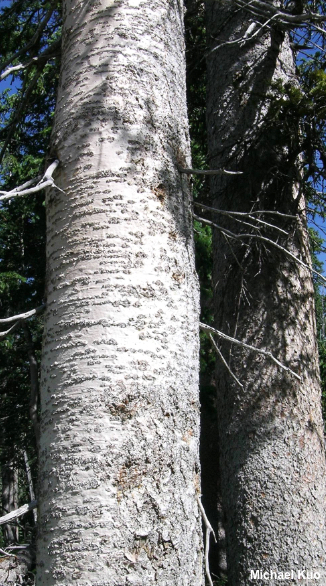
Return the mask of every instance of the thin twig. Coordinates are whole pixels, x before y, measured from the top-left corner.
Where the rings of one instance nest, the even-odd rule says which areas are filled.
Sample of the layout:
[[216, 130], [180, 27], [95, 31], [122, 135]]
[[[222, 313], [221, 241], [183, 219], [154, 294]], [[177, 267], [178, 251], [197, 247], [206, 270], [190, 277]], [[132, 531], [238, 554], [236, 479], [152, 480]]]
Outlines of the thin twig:
[[234, 259], [238, 266], [241, 272], [243, 272], [243, 268], [238, 259], [231, 245], [229, 238], [226, 234], [222, 233], [222, 235], [226, 242]]
[[225, 210], [221, 210], [216, 208], [207, 206], [201, 203], [194, 201], [193, 203], [198, 206], [211, 211], [222, 214], [226, 213], [226, 214], [230, 215], [248, 217], [255, 215], [267, 214], [274, 215], [285, 218], [293, 219], [297, 219], [297, 216], [293, 215], [285, 214], [278, 211], [268, 210], [256, 210], [249, 212], [241, 212]]
[[282, 369], [289, 372], [296, 378], [302, 383], [302, 378], [290, 368], [286, 366], [273, 356], [271, 352], [257, 348], [257, 347], [250, 345], [237, 339], [227, 335], [220, 331], [212, 327], [202, 323], [198, 324], [202, 330], [210, 333], [215, 334], [219, 337], [237, 345], [243, 347], [247, 349], [263, 355], [269, 358]]
[[[24, 450], [23, 453], [27, 479], [29, 488], [29, 490], [31, 501], [35, 501], [35, 495], [33, 481], [31, 469], [26, 450]], [[33, 511], [34, 523], [37, 524], [37, 512], [36, 507]]]
[[217, 543], [216, 535], [208, 519], [201, 501], [200, 497], [197, 493], [196, 496], [198, 503], [202, 516], [206, 528], [206, 532], [205, 555], [205, 565], [206, 575], [208, 579], [210, 586], [213, 586], [213, 582], [211, 576], [209, 566], [209, 558], [210, 536], [211, 532], [214, 537], [215, 543]]
[[210, 169], [208, 170], [198, 169], [188, 168], [184, 168], [178, 165], [177, 166], [179, 172], [189, 175], [195, 174], [198, 175], [229, 175], [233, 176], [237, 175], [241, 175], [244, 173], [241, 171], [230, 171], [223, 169], [218, 169], [214, 170]]
[[274, 15], [272, 16], [278, 17], [279, 22], [290, 25], [299, 25], [308, 24], [312, 22], [325, 22], [326, 18], [326, 15], [323, 15], [316, 13], [309, 12], [296, 15], [291, 14], [288, 12], [280, 10], [272, 5], [265, 2], [261, 0], [251, 0], [250, 2], [246, 2], [243, 0], [236, 0], [237, 5], [250, 11], [254, 11], [255, 10], [267, 16]]
[[[242, 217], [251, 219], [251, 220], [264, 225], [268, 227], [272, 228], [288, 236], [290, 234], [281, 228], [275, 225], [260, 219], [253, 216], [256, 212], [249, 213], [241, 212], [236, 212], [225, 210], [221, 210], [204, 205], [194, 201], [194, 205], [213, 212], [233, 218], [237, 221], [249, 226], [255, 229], [259, 229], [259, 227], [253, 225], [247, 222], [237, 219], [238, 216]], [[282, 216], [290, 217], [296, 220], [296, 216], [288, 216], [282, 214]], [[274, 213], [272, 212], [265, 212], [268, 213]], [[257, 212], [260, 213], [265, 213], [263, 212]]]
[[7, 330], [2, 332], [0, 332], [0, 339], [4, 338], [9, 334], [13, 332], [18, 326], [20, 324], [20, 320], [19, 319], [16, 323]]
[[217, 345], [211, 333], [209, 333], [209, 337], [213, 345], [215, 350], [232, 377], [241, 388], [243, 389], [244, 387], [240, 381], [238, 379], [234, 373], [233, 373], [224, 357]]
[[7, 76], [19, 71], [26, 69], [30, 66], [40, 61], [44, 60], [48, 61], [59, 54], [58, 50], [61, 44], [61, 39], [56, 41], [41, 53], [38, 56], [34, 57], [25, 63], [21, 63], [17, 65], [7, 68], [0, 76], [0, 81], [4, 80]]
[[236, 234], [227, 229], [220, 226], [211, 221], [197, 216], [193, 214], [194, 219], [201, 222], [205, 223], [214, 227], [223, 233], [227, 234], [231, 238], [239, 240], [250, 238], [258, 239], [262, 241], [266, 242], [272, 245], [280, 250], [289, 257], [312, 273], [317, 275], [319, 277], [326, 283], [326, 278], [320, 273], [305, 263], [300, 259], [293, 254], [284, 247], [278, 244], [274, 241], [266, 237], [260, 235], [254, 234]]
[[[269, 26], [270, 22], [274, 19], [276, 15], [274, 15], [262, 24], [258, 30], [255, 30], [257, 23], [255, 22], [250, 25], [247, 30], [245, 34], [241, 37], [232, 41], [227, 41], [220, 44], [216, 46], [207, 53], [206, 57], [216, 51], [225, 46], [232, 46], [237, 45], [242, 46], [247, 43], [254, 39], [265, 27], [270, 28]], [[251, 34], [254, 29], [255, 31], [251, 36]]]
[[51, 17], [54, 10], [54, 5], [47, 10], [44, 18], [39, 25], [30, 41], [28, 41], [26, 45], [15, 53], [14, 55], [11, 55], [9, 59], [2, 63], [0, 63], [0, 71], [3, 71], [7, 67], [15, 60], [32, 48], [41, 36], [43, 31]]
[[278, 226], [275, 225], [262, 220], [258, 218], [256, 218], [251, 215], [249, 215], [249, 218], [259, 223], [276, 230], [282, 233], [287, 236], [289, 236], [289, 232], [286, 231]]

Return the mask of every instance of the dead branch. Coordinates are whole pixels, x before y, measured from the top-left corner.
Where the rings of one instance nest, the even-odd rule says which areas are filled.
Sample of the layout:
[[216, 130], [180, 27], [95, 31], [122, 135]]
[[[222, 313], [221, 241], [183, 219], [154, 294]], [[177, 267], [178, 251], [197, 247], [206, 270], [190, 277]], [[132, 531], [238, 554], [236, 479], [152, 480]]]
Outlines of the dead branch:
[[7, 67], [15, 60], [19, 58], [33, 47], [37, 42], [41, 36], [43, 31], [50, 19], [52, 15], [54, 10], [54, 6], [51, 6], [46, 13], [44, 18], [39, 25], [30, 41], [22, 48], [14, 54], [10, 56], [10, 58], [0, 64], [0, 71], [2, 71]]
[[[32, 194], [40, 191], [47, 187], [51, 186], [55, 188], [64, 193], [59, 187], [55, 185], [52, 175], [55, 170], [59, 164], [59, 160], [55, 160], [48, 168], [45, 173], [41, 180], [33, 187], [25, 189], [21, 186], [12, 190], [8, 192], [0, 191], [1, 196], [0, 197], [0, 201], [11, 199], [12, 197]], [[35, 182], [38, 178], [33, 181]]]
[[257, 239], [265, 242], [275, 247], [291, 258], [296, 262], [305, 268], [311, 273], [315, 274], [325, 282], [326, 282], [326, 278], [320, 273], [305, 263], [285, 248], [274, 241], [268, 238], [261, 235], [253, 234], [236, 234], [227, 229], [220, 226], [211, 221], [197, 216], [193, 214], [194, 219], [212, 226], [219, 230], [221, 232], [232, 238], [237, 240], [248, 239]]
[[237, 339], [227, 335], [220, 331], [212, 327], [202, 323], [199, 323], [200, 327], [203, 331], [207, 331], [209, 333], [214, 334], [221, 338], [246, 349], [263, 355], [269, 358], [282, 369], [290, 373], [302, 383], [302, 378], [290, 368], [286, 366], [273, 356], [271, 352], [261, 349], [241, 341]]
[[214, 537], [215, 543], [217, 543], [216, 535], [208, 519], [203, 506], [201, 502], [200, 496], [198, 494], [196, 495], [198, 503], [202, 516], [206, 529], [205, 555], [205, 565], [206, 575], [208, 579], [210, 586], [213, 586], [213, 584], [210, 572], [209, 565], [209, 558], [210, 536], [211, 532]]
[[58, 51], [61, 45], [61, 39], [60, 39], [52, 44], [46, 49], [38, 56], [34, 57], [25, 63], [23, 63], [7, 68], [0, 76], [0, 82], [8, 76], [13, 74], [18, 71], [26, 69], [32, 65], [41, 61], [48, 61], [52, 58], [58, 55], [59, 53]]
[[225, 214], [232, 216], [249, 217], [255, 215], [262, 215], [267, 214], [285, 218], [297, 220], [297, 216], [293, 215], [285, 214], [278, 211], [268, 210], [254, 210], [250, 212], [241, 212], [225, 210], [221, 210], [216, 208], [207, 206], [198, 202], [194, 201], [193, 203], [198, 206], [202, 208], [216, 213]]
[[288, 25], [296, 26], [305, 24], [318, 22], [320, 23], [326, 21], [326, 15], [310, 12], [308, 12], [296, 15], [290, 13], [285, 10], [281, 10], [273, 5], [262, 0], [251, 0], [248, 2], [245, 0], [236, 0], [236, 4], [240, 7], [254, 13], [268, 17], [274, 16], [280, 23]]
[[26, 504], [22, 506], [18, 509], [12, 511], [4, 516], [0, 517], [0, 525], [2, 525], [7, 523], [23, 515], [37, 507], [37, 501], [35, 500], [27, 504]]
[[229, 175], [233, 176], [237, 175], [241, 175], [244, 173], [241, 171], [229, 171], [224, 169], [220, 169], [212, 170], [211, 169], [207, 170], [188, 168], [184, 168], [178, 165], [177, 166], [179, 172], [189, 175], [195, 174], [198, 175]]
[[28, 319], [33, 316], [38, 314], [42, 311], [44, 310], [45, 306], [44, 304], [34, 309], [26, 312], [22, 314], [20, 314], [6, 318], [0, 319], [0, 325], [9, 323]]
[[209, 337], [211, 341], [216, 352], [229, 372], [232, 377], [241, 388], [243, 389], [244, 387], [240, 381], [238, 379], [234, 373], [233, 373], [224, 357], [217, 345], [211, 333], [209, 333]]

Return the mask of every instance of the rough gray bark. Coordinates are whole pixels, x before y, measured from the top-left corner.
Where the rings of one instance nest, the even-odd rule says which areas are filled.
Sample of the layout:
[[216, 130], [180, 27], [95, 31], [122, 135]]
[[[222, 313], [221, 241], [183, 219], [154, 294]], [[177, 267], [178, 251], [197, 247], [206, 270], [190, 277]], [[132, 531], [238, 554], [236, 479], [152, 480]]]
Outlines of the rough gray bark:
[[[307, 581], [306, 574], [301, 575], [303, 584], [320, 584], [325, 582], [326, 571], [325, 504], [325, 456], [311, 276], [307, 270], [293, 262], [281, 252], [253, 237], [242, 244], [216, 231], [214, 237], [215, 326], [227, 334], [271, 352], [280, 360], [301, 375], [302, 383], [259, 356], [223, 342], [221, 349], [233, 372], [243, 385], [242, 389], [230, 375], [223, 364], [219, 363], [217, 372], [221, 482], [226, 522], [227, 551], [230, 586], [265, 583], [261, 573], [255, 582], [250, 570], [268, 572], [269, 584], [281, 583], [270, 571], [295, 572], [284, 584], [298, 583], [299, 571], [319, 572], [320, 578]], [[297, 121], [291, 114], [280, 119], [277, 106], [281, 85], [296, 86], [295, 69], [288, 36], [276, 27], [266, 28], [252, 41], [232, 44], [228, 42], [244, 37], [252, 20], [244, 10], [239, 10], [234, 1], [207, 2], [207, 26], [210, 49], [222, 45], [208, 56], [208, 122], [210, 167], [244, 171], [241, 178], [213, 177], [211, 183], [214, 206], [220, 209], [247, 212], [255, 210], [272, 210], [298, 216], [296, 221], [264, 214], [259, 218], [277, 225], [289, 232], [289, 237], [268, 227], [261, 227], [260, 235], [274, 239], [309, 264], [309, 256], [304, 208], [297, 168], [300, 148]], [[216, 214], [214, 221], [238, 234], [242, 232], [257, 234], [257, 230]]]
[[47, 309], [42, 364], [38, 565], [37, 585], [120, 586], [125, 585], [198, 586], [203, 583], [201, 521], [196, 495], [199, 490], [198, 438], [199, 434], [198, 376], [198, 293], [194, 262], [188, 179], [178, 174], [177, 164], [190, 164], [186, 105], [183, 24], [183, 6], [176, 0], [134, 0], [86, 2], [64, 1], [63, 49], [62, 68], [52, 144], [53, 156], [62, 162], [54, 180], [65, 193], [53, 190], [47, 195]]

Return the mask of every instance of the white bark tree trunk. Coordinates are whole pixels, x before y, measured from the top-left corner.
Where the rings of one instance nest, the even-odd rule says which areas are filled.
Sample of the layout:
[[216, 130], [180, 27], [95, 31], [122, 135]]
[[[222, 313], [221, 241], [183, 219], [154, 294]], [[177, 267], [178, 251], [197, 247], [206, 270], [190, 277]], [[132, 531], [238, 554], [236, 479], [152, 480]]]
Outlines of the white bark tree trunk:
[[[252, 569], [259, 583], [280, 584], [280, 579], [270, 572], [294, 572], [291, 583], [316, 584], [326, 583], [325, 494], [325, 455], [315, 328], [312, 279], [308, 271], [292, 261], [283, 253], [253, 237], [243, 245], [216, 232], [214, 238], [214, 282], [216, 327], [227, 334], [267, 350], [302, 376], [302, 383], [260, 356], [226, 344], [221, 345], [224, 355], [243, 388], [236, 383], [223, 364], [219, 362], [217, 371], [219, 432], [223, 502], [225, 510], [229, 585], [244, 586], [253, 582]], [[261, 225], [261, 235], [275, 240], [305, 262], [309, 263], [308, 241], [297, 167], [300, 148], [297, 121], [291, 111], [282, 110], [285, 98], [280, 94], [281, 86], [296, 87], [295, 67], [288, 36], [276, 26], [265, 28], [253, 41], [229, 44], [244, 36], [253, 20], [232, 1], [207, 2], [207, 22], [210, 47], [222, 46], [208, 56], [208, 121], [210, 166], [243, 171], [243, 176], [234, 179], [215, 177], [211, 184], [215, 208], [245, 212], [260, 210], [272, 210], [288, 214], [298, 214], [297, 222], [262, 214], [261, 219], [275, 224], [289, 232], [289, 236]], [[260, 233], [244, 224], [217, 216], [213, 220], [235, 232]], [[302, 570], [319, 573], [320, 579], [306, 580]]]
[[84, 2], [69, 0], [64, 1], [63, 60], [52, 144], [53, 155], [62, 161], [54, 179], [65, 193], [51, 190], [47, 197], [47, 308], [42, 365], [38, 566], [37, 585], [120, 586], [124, 585], [199, 586], [202, 582], [201, 520], [195, 493], [199, 490], [198, 438], [199, 434], [198, 375], [198, 293], [194, 262], [189, 182], [177, 172], [176, 163], [190, 162], [185, 93], [183, 6], [176, 0], [135, 0]]

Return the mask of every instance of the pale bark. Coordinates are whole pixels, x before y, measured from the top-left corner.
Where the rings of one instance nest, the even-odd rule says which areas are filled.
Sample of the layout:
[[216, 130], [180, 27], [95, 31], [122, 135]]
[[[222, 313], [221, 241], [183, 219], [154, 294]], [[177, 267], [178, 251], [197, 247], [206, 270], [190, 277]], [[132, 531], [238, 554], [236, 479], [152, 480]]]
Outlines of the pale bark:
[[63, 57], [52, 150], [61, 163], [54, 179], [64, 194], [53, 189], [47, 196], [47, 309], [42, 363], [38, 567], [38, 585], [118, 586], [129, 585], [199, 586], [203, 583], [201, 517], [196, 496], [199, 491], [198, 439], [199, 435], [198, 374], [198, 292], [194, 261], [188, 179], [178, 172], [177, 164], [190, 167], [185, 90], [183, 7], [177, 0], [113, 1], [84, 2], [64, 1]]
[[[251, 585], [250, 570], [297, 572], [304, 569], [319, 572], [321, 579], [301, 580], [303, 584], [324, 584], [326, 575], [325, 494], [325, 458], [314, 316], [313, 289], [309, 271], [294, 262], [279, 250], [247, 239], [244, 246], [216, 231], [214, 238], [214, 258], [215, 326], [226, 334], [268, 351], [302, 377], [301, 384], [293, 375], [282, 371], [268, 359], [223, 341], [221, 349], [232, 372], [244, 387], [239, 385], [221, 361], [218, 366], [217, 373], [221, 484], [226, 523], [229, 586]], [[214, 206], [220, 209], [247, 212], [257, 209], [273, 210], [291, 215], [298, 213], [298, 222], [275, 216], [278, 226], [290, 232], [289, 238], [278, 231], [277, 242], [309, 264], [306, 227], [298, 171], [299, 136], [294, 117], [269, 121], [279, 82], [296, 85], [294, 62], [287, 35], [275, 28], [265, 29], [249, 43], [223, 44], [244, 37], [252, 21], [246, 12], [238, 9], [234, 2], [207, 2], [207, 23], [210, 48], [223, 45], [208, 56], [208, 113], [209, 154], [211, 167], [243, 171], [243, 178], [214, 177], [211, 182]], [[242, 226], [228, 217], [213, 217], [217, 223], [239, 234]], [[275, 238], [275, 231], [265, 226], [261, 235]], [[275, 585], [281, 582], [273, 575], [267, 583]], [[270, 221], [272, 216], [262, 215], [262, 219]]]

